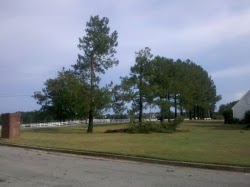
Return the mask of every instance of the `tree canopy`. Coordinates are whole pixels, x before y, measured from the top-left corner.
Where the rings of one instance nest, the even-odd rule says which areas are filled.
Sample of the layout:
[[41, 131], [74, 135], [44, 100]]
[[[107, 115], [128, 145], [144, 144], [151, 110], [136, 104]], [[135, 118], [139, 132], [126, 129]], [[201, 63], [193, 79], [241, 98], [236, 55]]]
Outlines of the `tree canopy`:
[[130, 69], [129, 75], [121, 78], [121, 85], [115, 85], [111, 84], [104, 86], [100, 86], [101, 77], [106, 71], [119, 63], [115, 56], [116, 52], [118, 35], [117, 31], [111, 32], [109, 25], [109, 19], [105, 17], [91, 16], [86, 25], [85, 34], [79, 41], [78, 47], [82, 53], [78, 54], [78, 58], [76, 64], [72, 65], [73, 70], [61, 71], [56, 78], [47, 80], [44, 88], [40, 91], [35, 92], [33, 96], [42, 107], [40, 111], [50, 113], [52, 118], [60, 120], [83, 118], [88, 118], [88, 127], [87, 132], [93, 132], [93, 119], [104, 111], [112, 108], [115, 113], [121, 115], [127, 107], [131, 103], [132, 112], [137, 114], [141, 123], [143, 114], [143, 110], [150, 106], [157, 106], [160, 110], [162, 122], [167, 115], [168, 121], [172, 115], [171, 108], [174, 108], [174, 117], [177, 118], [177, 111], [182, 115], [188, 112], [190, 119], [210, 117], [210, 113], [214, 111], [216, 102], [220, 100], [221, 96], [217, 94], [215, 85], [211, 77], [205, 69], [188, 59], [184, 61], [180, 59], [176, 60], [162, 56], [153, 56], [149, 47], [144, 48], [135, 53], [135, 63]]
[[143, 121], [142, 120], [142, 116], [144, 105], [144, 103], [149, 102], [150, 97], [149, 86], [147, 80], [149, 64], [153, 56], [151, 53], [151, 49], [147, 47], [146, 48], [141, 50], [138, 52], [136, 52], [136, 56], [135, 65], [130, 68], [130, 76], [125, 77], [121, 78], [122, 80], [122, 87], [124, 91], [127, 95], [128, 101], [132, 101], [132, 110], [135, 111], [139, 111], [139, 122]]
[[214, 110], [216, 102], [220, 100], [221, 96], [216, 94], [216, 87], [213, 81], [206, 71], [200, 66], [189, 60], [183, 61], [179, 59], [175, 60], [169, 58], [158, 56], [152, 59], [152, 55], [149, 48], [145, 48], [138, 53], [135, 60], [135, 65], [131, 67], [130, 77], [126, 77], [122, 78], [122, 86], [125, 93], [130, 96], [130, 101], [133, 101], [132, 106], [134, 110], [139, 112], [139, 121], [141, 121], [142, 112], [147, 104], [152, 104], [159, 107], [161, 115], [161, 121], [165, 121], [163, 117], [167, 115], [170, 121], [170, 108], [175, 107], [175, 117], [177, 117], [177, 111], [180, 110], [180, 114], [183, 115], [183, 110], [190, 113], [190, 118], [200, 118], [209, 117], [210, 112]]
[[[118, 36], [117, 30], [111, 33], [108, 25], [110, 20], [107, 17], [99, 18], [99, 16], [91, 16], [89, 22], [87, 22], [85, 31], [86, 35], [79, 39], [79, 43], [78, 48], [83, 51], [83, 54], [79, 54], [78, 57], [77, 63], [73, 66], [76, 74], [82, 82], [82, 85], [85, 85], [88, 89], [87, 88], [88, 94], [87, 94], [89, 101], [88, 111], [89, 119], [89, 123], [87, 132], [92, 133], [93, 131], [93, 119], [96, 112], [105, 108], [107, 108], [109, 99], [107, 100], [108, 87], [104, 88], [99, 88], [99, 83], [101, 79], [97, 74], [104, 74], [106, 70], [110, 68], [114, 65], [118, 65], [119, 61], [114, 57], [118, 44], [117, 40]], [[106, 99], [102, 98], [106, 96]]]
[[45, 112], [52, 114], [53, 118], [62, 121], [68, 119], [83, 118], [86, 114], [86, 109], [89, 101], [86, 98], [87, 93], [85, 85], [84, 87], [79, 80], [72, 71], [68, 70], [68, 71], [62, 70], [64, 71], [59, 72], [57, 77], [53, 79], [48, 79], [45, 83], [45, 88], [40, 91], [35, 92], [33, 96], [42, 107], [41, 110]]
[[227, 110], [231, 110], [232, 108], [239, 100], [235, 101], [233, 101], [225, 104], [221, 104], [219, 107], [219, 111], [218, 109], [219, 114], [223, 114], [223, 112]]

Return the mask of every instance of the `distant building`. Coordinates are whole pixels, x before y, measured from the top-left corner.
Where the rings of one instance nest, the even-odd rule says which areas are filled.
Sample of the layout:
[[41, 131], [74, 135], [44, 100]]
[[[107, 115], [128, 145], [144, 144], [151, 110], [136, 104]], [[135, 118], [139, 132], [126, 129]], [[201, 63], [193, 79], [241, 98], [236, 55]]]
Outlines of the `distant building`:
[[233, 112], [233, 117], [236, 118], [240, 119], [240, 120], [244, 118], [244, 115], [246, 111], [250, 110], [250, 89], [232, 108]]

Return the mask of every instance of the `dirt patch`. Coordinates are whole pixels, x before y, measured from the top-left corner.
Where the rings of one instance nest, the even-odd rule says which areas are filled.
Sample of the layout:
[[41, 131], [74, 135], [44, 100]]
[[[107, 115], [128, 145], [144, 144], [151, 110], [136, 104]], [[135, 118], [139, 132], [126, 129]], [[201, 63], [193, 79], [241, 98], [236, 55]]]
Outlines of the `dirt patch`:
[[127, 132], [130, 130], [127, 128], [123, 128], [121, 129], [117, 129], [111, 130], [109, 129], [104, 132], [106, 133], [116, 133]]

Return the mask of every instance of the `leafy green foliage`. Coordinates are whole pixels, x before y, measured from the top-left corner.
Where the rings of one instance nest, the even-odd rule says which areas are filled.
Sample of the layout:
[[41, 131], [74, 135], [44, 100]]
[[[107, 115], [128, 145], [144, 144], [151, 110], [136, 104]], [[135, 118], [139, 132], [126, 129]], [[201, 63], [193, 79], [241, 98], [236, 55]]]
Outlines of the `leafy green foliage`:
[[83, 86], [79, 80], [72, 71], [64, 71], [58, 72], [58, 76], [53, 79], [48, 79], [45, 83], [45, 88], [40, 91], [35, 92], [33, 96], [37, 101], [37, 103], [41, 105], [41, 111], [45, 113], [50, 113], [54, 119], [62, 121], [69, 119], [82, 118], [86, 116], [86, 109], [88, 109], [88, 103], [87, 96], [86, 87]]
[[152, 103], [160, 108], [161, 118], [162, 123], [164, 120], [164, 116], [167, 115], [170, 121], [170, 114], [169, 116], [170, 110], [171, 105], [172, 107], [172, 103], [170, 100], [170, 93], [172, 93], [172, 87], [175, 81], [174, 72], [174, 63], [173, 59], [169, 59], [164, 57], [157, 56], [150, 62], [150, 66], [149, 72], [150, 70], [150, 76], [148, 76], [148, 79], [154, 98]]
[[223, 104], [219, 106], [219, 111], [218, 109], [219, 114], [224, 114], [222, 113], [226, 110], [232, 109], [232, 107], [239, 101], [237, 100], [238, 101], [233, 101], [226, 104]]
[[233, 113], [232, 109], [225, 109], [222, 114], [224, 118], [224, 124], [234, 124], [239, 123], [239, 119], [235, 118], [233, 118]]
[[186, 74], [180, 82], [180, 84], [177, 90], [179, 94], [180, 101], [182, 105], [186, 110], [191, 111], [193, 110], [193, 117], [204, 118], [205, 114], [209, 113], [206, 111], [212, 111], [215, 109], [215, 105], [221, 98], [221, 96], [216, 94], [216, 87], [213, 81], [206, 71], [200, 66], [189, 60], [184, 61], [186, 62], [182, 62], [182, 66], [183, 72], [186, 72]]
[[[161, 112], [161, 116], [170, 115], [170, 107], [175, 107], [175, 118], [177, 115], [177, 109], [179, 109], [183, 114], [183, 110], [190, 111], [190, 112], [194, 111], [193, 117], [204, 118], [208, 111], [213, 111], [215, 107], [216, 102], [220, 100], [221, 96], [216, 94], [216, 88], [213, 81], [206, 71], [200, 66], [189, 60], [183, 61], [179, 59], [175, 61], [173, 59], [157, 56], [150, 62], [149, 69], [149, 75], [147, 76], [150, 87], [153, 94], [153, 103], [160, 108]], [[161, 117], [162, 121], [165, 119]]]
[[233, 119], [233, 113], [232, 109], [226, 109], [228, 110], [224, 110], [222, 114], [224, 118], [224, 124], [231, 124], [231, 122]]
[[127, 131], [126, 132], [137, 134], [138, 133], [159, 133], [170, 133], [175, 132], [178, 127], [180, 126], [184, 119], [183, 117], [179, 116], [178, 117], [173, 120], [174, 121], [168, 122], [159, 122], [161, 123], [149, 121], [135, 122], [131, 122]]
[[76, 74], [82, 82], [82, 85], [86, 85], [88, 94], [87, 94], [89, 102], [88, 107], [89, 123], [87, 132], [92, 133], [93, 131], [93, 119], [97, 112], [110, 107], [110, 100], [107, 96], [111, 97], [111, 95], [107, 94], [110, 87], [108, 86], [101, 88], [99, 86], [100, 78], [96, 73], [104, 74], [106, 70], [110, 68], [114, 65], [118, 65], [119, 61], [113, 56], [116, 52], [115, 48], [119, 45], [117, 41], [118, 35], [116, 31], [110, 33], [110, 28], [108, 27], [109, 19], [105, 17], [101, 18], [98, 16], [91, 16], [89, 22], [87, 22], [85, 31], [87, 35], [82, 38], [79, 38], [79, 49], [83, 51], [83, 55], [79, 54], [78, 57], [77, 64], [73, 65]]
[[245, 112], [244, 117], [244, 121], [245, 119], [246, 124], [250, 124], [250, 110], [249, 110]]
[[132, 101], [132, 110], [136, 112], [138, 111], [139, 113], [139, 122], [143, 121], [142, 120], [143, 109], [147, 106], [143, 104], [152, 101], [152, 94], [147, 79], [149, 68], [149, 62], [150, 62], [152, 58], [151, 49], [147, 47], [145, 47], [145, 48], [136, 53], [135, 65], [131, 67], [130, 71], [130, 76], [121, 78], [122, 80], [122, 88], [126, 96], [126, 100], [129, 102]]
[[111, 103], [111, 107], [116, 115], [120, 115], [128, 108], [125, 105], [126, 97], [126, 93], [125, 95], [123, 91], [122, 90], [121, 85], [115, 85], [112, 89], [111, 98], [112, 96]]
[[[177, 117], [177, 109], [183, 116], [183, 113], [189, 113], [191, 118], [201, 118], [210, 117], [210, 111], [214, 111], [216, 102], [220, 100], [221, 96], [216, 94], [216, 87], [212, 79], [204, 69], [190, 60], [183, 61], [179, 59], [175, 60], [169, 58], [157, 56], [154, 59], [150, 48], [146, 47], [138, 52], [136, 52], [135, 65], [131, 67], [129, 76], [123, 77], [121, 85], [107, 85], [102, 88], [99, 84], [101, 80], [100, 75], [113, 66], [118, 65], [119, 61], [115, 58], [118, 35], [116, 31], [111, 32], [109, 26], [109, 19], [105, 17], [91, 16], [89, 22], [86, 23], [85, 36], [79, 39], [79, 43], [78, 47], [83, 53], [78, 55], [77, 63], [73, 65], [74, 73], [68, 71], [59, 73], [58, 77], [54, 79], [50, 79], [45, 82], [45, 87], [42, 91], [34, 93], [34, 98], [37, 99], [38, 104], [42, 105], [42, 110], [53, 114], [53, 119], [58, 119], [63, 120], [68, 119], [79, 118], [88, 116], [89, 123], [87, 132], [93, 132], [93, 121], [94, 117], [100, 117], [103, 112], [112, 107], [115, 114], [122, 114], [126, 109], [126, 102], [131, 103], [133, 116], [138, 115], [139, 122], [143, 122], [143, 110], [150, 106], [160, 108], [161, 121], [161, 125], [169, 128], [171, 125], [163, 125], [164, 117], [167, 117], [170, 123], [171, 107], [175, 107], [174, 117]], [[150, 125], [146, 124], [146, 129], [151, 129]]]
[[21, 114], [21, 123], [24, 124], [35, 123], [39, 123], [50, 122], [55, 120], [52, 114], [52, 113], [45, 111], [38, 111], [34, 110], [36, 111], [24, 112], [20, 112]]
[[243, 124], [245, 124], [247, 125], [243, 128], [246, 129], [250, 129], [250, 110], [246, 111], [244, 115], [244, 119], [242, 121]]

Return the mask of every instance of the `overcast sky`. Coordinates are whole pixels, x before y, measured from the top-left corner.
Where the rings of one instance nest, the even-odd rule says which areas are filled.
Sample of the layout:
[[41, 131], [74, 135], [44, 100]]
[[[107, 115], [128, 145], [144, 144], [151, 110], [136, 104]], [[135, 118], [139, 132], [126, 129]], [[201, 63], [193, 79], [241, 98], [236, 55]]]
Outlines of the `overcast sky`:
[[77, 54], [81, 52], [77, 47], [79, 37], [83, 37], [86, 23], [92, 15], [109, 17], [111, 30], [117, 30], [119, 43], [117, 57], [120, 61], [119, 65], [108, 71], [103, 78], [102, 84], [112, 81], [119, 84], [119, 77], [127, 75], [135, 61], [135, 52], [145, 47], [150, 47], [154, 56], [159, 55], [175, 59], [179, 58], [183, 60], [189, 59], [202, 66], [212, 77], [217, 87], [217, 92], [223, 96], [219, 104], [233, 101], [241, 98], [250, 88], [250, 0], [244, 0], [122, 0], [44, 0], [0, 0], [0, 113], [23, 111], [30, 111], [41, 108], [31, 96], [34, 92], [42, 89], [46, 80], [55, 77], [62, 67], [68, 68], [76, 62]]

